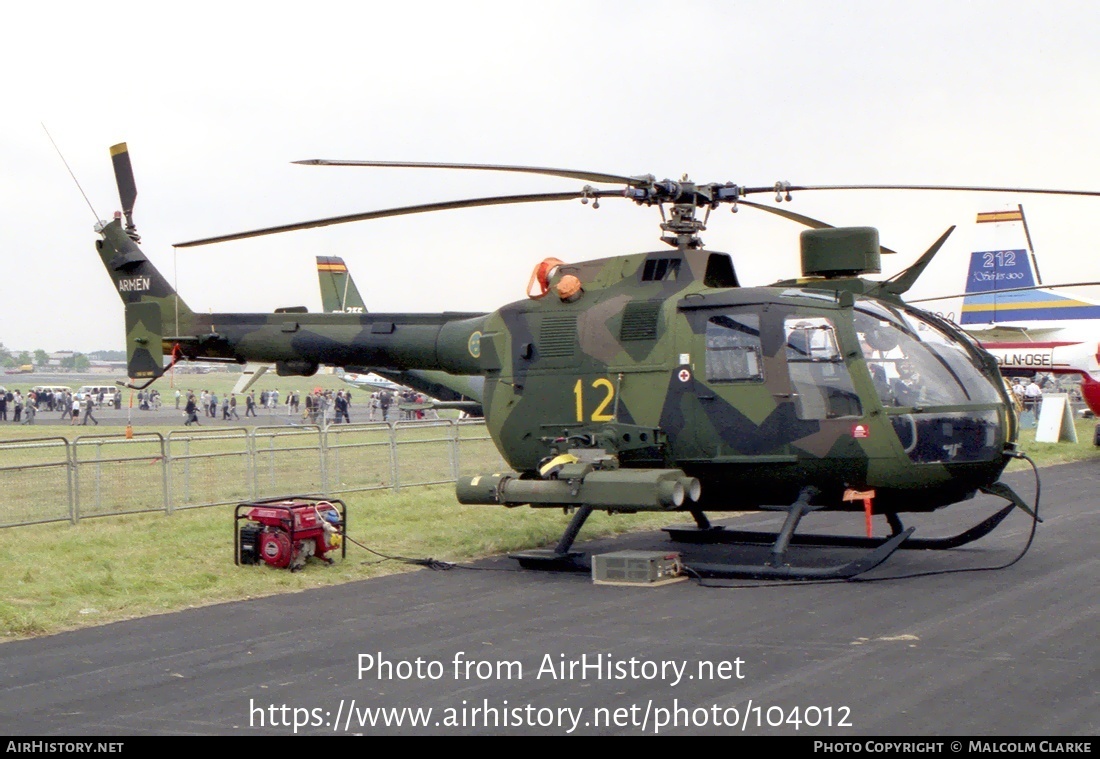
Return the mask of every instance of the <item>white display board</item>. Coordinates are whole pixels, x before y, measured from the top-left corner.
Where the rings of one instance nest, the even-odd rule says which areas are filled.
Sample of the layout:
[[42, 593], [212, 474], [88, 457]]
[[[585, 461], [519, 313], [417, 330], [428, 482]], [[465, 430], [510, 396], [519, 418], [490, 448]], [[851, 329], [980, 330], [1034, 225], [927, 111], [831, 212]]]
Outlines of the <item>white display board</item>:
[[1036, 432], [1036, 442], [1067, 442], [1078, 443], [1067, 394], [1044, 394], [1040, 410], [1038, 425]]

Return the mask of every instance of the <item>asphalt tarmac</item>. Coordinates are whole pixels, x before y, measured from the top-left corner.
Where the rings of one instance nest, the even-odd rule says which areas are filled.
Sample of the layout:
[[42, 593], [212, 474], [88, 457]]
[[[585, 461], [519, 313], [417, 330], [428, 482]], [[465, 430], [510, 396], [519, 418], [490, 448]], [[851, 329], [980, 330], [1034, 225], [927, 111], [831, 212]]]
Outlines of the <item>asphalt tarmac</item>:
[[[1100, 730], [1099, 560], [1096, 555], [1098, 466], [1088, 462], [1044, 469], [1041, 517], [1031, 549], [1011, 567], [868, 582], [815, 583], [734, 581], [735, 587], [707, 587], [693, 580], [657, 587], [595, 586], [587, 574], [520, 571], [506, 557], [481, 562], [477, 570], [419, 571], [346, 585], [201, 608], [0, 645], [0, 734], [66, 736], [366, 734], [425, 735], [710, 734], [827, 736], [841, 741], [859, 736], [1095, 736]], [[991, 535], [951, 551], [900, 551], [867, 576], [875, 579], [1005, 565], [1027, 544], [1033, 521], [1017, 510]], [[671, 544], [662, 533], [645, 533], [579, 545], [592, 554], [628, 549], [682, 550], [688, 564], [760, 550]], [[985, 497], [906, 521], [927, 537], [953, 534], [994, 512], [999, 502]], [[816, 529], [850, 532], [863, 527], [860, 516], [816, 514], [806, 519]], [[827, 561], [851, 556], [851, 549], [795, 549], [798, 560]], [[772, 514], [753, 514], [731, 520], [738, 528], [778, 527]], [[1030, 473], [1007, 478], [1029, 501], [1034, 491]], [[258, 594], [277, 569], [241, 567], [254, 575]], [[372, 559], [352, 546], [347, 561]]]

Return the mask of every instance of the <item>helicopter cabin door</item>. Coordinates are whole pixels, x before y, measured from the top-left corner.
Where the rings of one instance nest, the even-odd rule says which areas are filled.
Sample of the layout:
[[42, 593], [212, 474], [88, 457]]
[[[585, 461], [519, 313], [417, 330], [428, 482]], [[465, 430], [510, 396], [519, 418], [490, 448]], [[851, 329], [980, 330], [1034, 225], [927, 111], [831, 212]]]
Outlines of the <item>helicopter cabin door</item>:
[[[698, 309], [688, 313], [691, 324], [690, 351], [691, 384], [690, 423], [696, 453], [701, 463], [716, 464], [788, 461], [790, 454], [784, 442], [773, 434], [771, 418], [776, 407], [775, 394], [788, 392], [787, 382], [775, 383], [783, 368], [768, 357], [779, 351], [782, 338], [763, 306], [753, 306]], [[688, 375], [681, 372], [681, 380]]]
[[691, 312], [695, 399], [693, 428], [699, 453], [711, 464], [791, 464], [808, 454], [824, 458], [830, 446], [822, 430], [840, 426], [847, 428], [864, 413], [841, 350], [834, 317], [795, 314], [773, 304], [697, 309]]

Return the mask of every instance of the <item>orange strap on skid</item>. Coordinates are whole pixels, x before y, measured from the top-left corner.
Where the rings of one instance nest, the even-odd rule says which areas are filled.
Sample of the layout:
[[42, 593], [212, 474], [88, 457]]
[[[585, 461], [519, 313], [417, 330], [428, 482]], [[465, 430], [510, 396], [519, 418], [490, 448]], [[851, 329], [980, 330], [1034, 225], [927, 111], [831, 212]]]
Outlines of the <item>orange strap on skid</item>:
[[873, 499], [875, 496], [875, 490], [861, 491], [848, 489], [844, 492], [843, 501], [851, 501], [862, 500], [864, 504], [866, 533], [868, 538], [872, 538], [872, 531]]

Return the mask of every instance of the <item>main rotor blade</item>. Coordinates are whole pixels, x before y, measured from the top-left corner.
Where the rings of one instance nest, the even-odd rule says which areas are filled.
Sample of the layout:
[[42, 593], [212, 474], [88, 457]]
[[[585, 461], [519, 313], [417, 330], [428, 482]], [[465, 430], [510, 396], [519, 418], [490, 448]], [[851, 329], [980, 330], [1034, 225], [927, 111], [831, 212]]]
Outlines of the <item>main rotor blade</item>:
[[622, 196], [620, 191], [574, 191], [568, 192], [490, 197], [441, 202], [332, 217], [316, 220], [264, 228], [243, 232], [178, 243], [174, 247], [185, 248], [300, 230], [358, 221], [437, 211], [483, 206], [514, 204], [533, 202], [570, 200]]
[[481, 164], [418, 162], [374, 161], [312, 159], [291, 162], [300, 165], [325, 166], [342, 166], [452, 169], [498, 171], [547, 175], [588, 181], [632, 185], [654, 181], [653, 176], [628, 177], [604, 173], [540, 167]]
[[974, 292], [940, 296], [909, 300], [905, 301], [908, 303], [914, 303], [929, 302], [961, 297], [1008, 293], [1030, 291], [1044, 289], [1053, 289], [1073, 287], [1100, 286], [1100, 281], [1093, 281], [1089, 282], [1082, 282], [1055, 284], [1044, 284], [1031, 286]]
[[736, 204], [746, 206], [777, 215], [813, 229], [828, 229], [835, 228], [834, 225], [794, 212], [745, 200], [738, 200]]
[[[835, 228], [835, 226], [819, 220], [794, 212], [783, 209], [765, 205], [741, 199], [737, 201], [738, 205], [743, 205], [780, 216], [813, 229], [828, 229]], [[896, 254], [896, 251], [880, 245], [880, 252], [883, 254]]]
[[798, 191], [825, 190], [906, 190], [939, 191], [991, 192], [1083, 196], [1100, 196], [1100, 191], [1073, 190], [1035, 188], [1024, 188], [977, 186], [934, 185], [789, 185], [785, 185], [781, 188], [775, 186], [743, 188], [744, 194], [775, 193], [779, 189], [784, 193]]
[[110, 149], [115, 176], [123, 212], [129, 221], [132, 213], [137, 193], [132, 167], [126, 142], [114, 145]]

